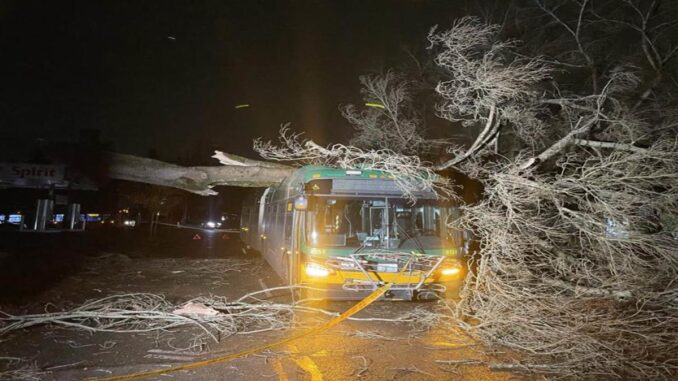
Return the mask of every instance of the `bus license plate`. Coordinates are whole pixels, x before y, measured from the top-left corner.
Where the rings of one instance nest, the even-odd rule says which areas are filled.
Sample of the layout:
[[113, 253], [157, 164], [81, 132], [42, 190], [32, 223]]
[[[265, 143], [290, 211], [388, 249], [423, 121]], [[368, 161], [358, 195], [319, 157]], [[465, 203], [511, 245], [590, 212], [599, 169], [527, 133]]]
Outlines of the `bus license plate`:
[[398, 264], [396, 263], [381, 263], [377, 264], [377, 272], [382, 272], [393, 273], [398, 272]]

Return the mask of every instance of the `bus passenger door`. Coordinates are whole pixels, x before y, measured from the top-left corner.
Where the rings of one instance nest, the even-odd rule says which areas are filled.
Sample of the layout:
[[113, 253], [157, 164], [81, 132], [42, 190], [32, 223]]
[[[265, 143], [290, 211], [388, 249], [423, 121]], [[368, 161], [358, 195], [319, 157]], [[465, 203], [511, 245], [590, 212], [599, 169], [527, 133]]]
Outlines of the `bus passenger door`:
[[305, 211], [294, 210], [292, 214], [291, 237], [291, 244], [288, 256], [287, 257], [287, 272], [286, 270], [288, 284], [291, 285], [298, 284], [300, 280], [301, 262], [301, 247], [303, 240], [303, 229], [305, 218]]
[[290, 265], [290, 257], [292, 252], [293, 240], [292, 234], [293, 230], [293, 217], [294, 213], [293, 208], [293, 203], [288, 201], [285, 205], [285, 208], [281, 224], [282, 232], [281, 250], [278, 265], [282, 270], [283, 275], [282, 277], [284, 281], [289, 283]]
[[266, 241], [269, 228], [267, 226], [270, 220], [271, 214], [271, 204], [270, 202], [272, 197], [273, 189], [269, 187], [265, 189], [259, 201], [258, 220], [258, 230], [257, 228], [258, 237], [254, 237], [258, 244], [257, 248], [264, 257], [264, 258], [268, 258]]

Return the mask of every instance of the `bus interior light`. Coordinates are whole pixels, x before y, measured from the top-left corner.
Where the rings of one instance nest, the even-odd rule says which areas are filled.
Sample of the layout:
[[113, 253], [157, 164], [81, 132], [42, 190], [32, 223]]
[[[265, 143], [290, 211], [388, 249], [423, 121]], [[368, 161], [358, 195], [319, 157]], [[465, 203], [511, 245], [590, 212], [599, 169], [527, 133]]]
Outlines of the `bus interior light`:
[[294, 209], [298, 211], [303, 211], [307, 209], [308, 204], [308, 200], [303, 195], [298, 197], [294, 200]]
[[310, 262], [308, 263], [307, 263], [305, 267], [305, 271], [306, 275], [313, 277], [324, 277], [329, 276], [330, 272], [327, 268], [316, 263]]

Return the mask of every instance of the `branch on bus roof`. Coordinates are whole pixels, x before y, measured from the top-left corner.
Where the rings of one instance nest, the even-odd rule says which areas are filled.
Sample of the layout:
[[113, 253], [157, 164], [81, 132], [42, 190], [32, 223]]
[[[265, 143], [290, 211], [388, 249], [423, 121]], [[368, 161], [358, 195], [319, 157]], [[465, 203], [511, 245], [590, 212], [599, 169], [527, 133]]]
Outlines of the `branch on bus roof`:
[[225, 165], [244, 166], [257, 166], [271, 168], [291, 168], [290, 166], [278, 163], [257, 160], [251, 159], [217, 150], [212, 157], [218, 160], [221, 164]]
[[286, 124], [281, 127], [277, 144], [271, 141], [255, 140], [253, 149], [262, 157], [267, 160], [281, 162], [288, 162], [298, 166], [309, 165], [317, 165], [345, 169], [375, 170], [380, 171], [392, 178], [403, 193], [404, 197], [414, 201], [418, 192], [425, 191], [431, 191], [444, 198], [454, 197], [454, 185], [446, 178], [436, 174], [432, 165], [415, 155], [405, 155], [386, 149], [362, 149], [351, 145], [335, 144], [324, 147], [310, 140], [302, 138], [302, 134], [293, 132]]

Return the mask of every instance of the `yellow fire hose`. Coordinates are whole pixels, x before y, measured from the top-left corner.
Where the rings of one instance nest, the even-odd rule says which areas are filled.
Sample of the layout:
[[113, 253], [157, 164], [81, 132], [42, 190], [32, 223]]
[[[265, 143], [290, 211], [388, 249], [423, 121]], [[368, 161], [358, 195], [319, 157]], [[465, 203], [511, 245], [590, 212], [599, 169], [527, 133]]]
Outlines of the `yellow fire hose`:
[[216, 357], [190, 363], [170, 368], [147, 371], [117, 376], [101, 378], [91, 378], [87, 380], [104, 381], [117, 381], [137, 379], [165, 374], [182, 370], [186, 370], [193, 369], [213, 364], [226, 362], [243, 357], [268, 349], [282, 345], [292, 341], [324, 331], [335, 326], [368, 306], [390, 289], [391, 284], [387, 283], [380, 287], [356, 304], [341, 314], [323, 324], [312, 328], [296, 335], [290, 336], [281, 340], [245, 350], [241, 352]]

